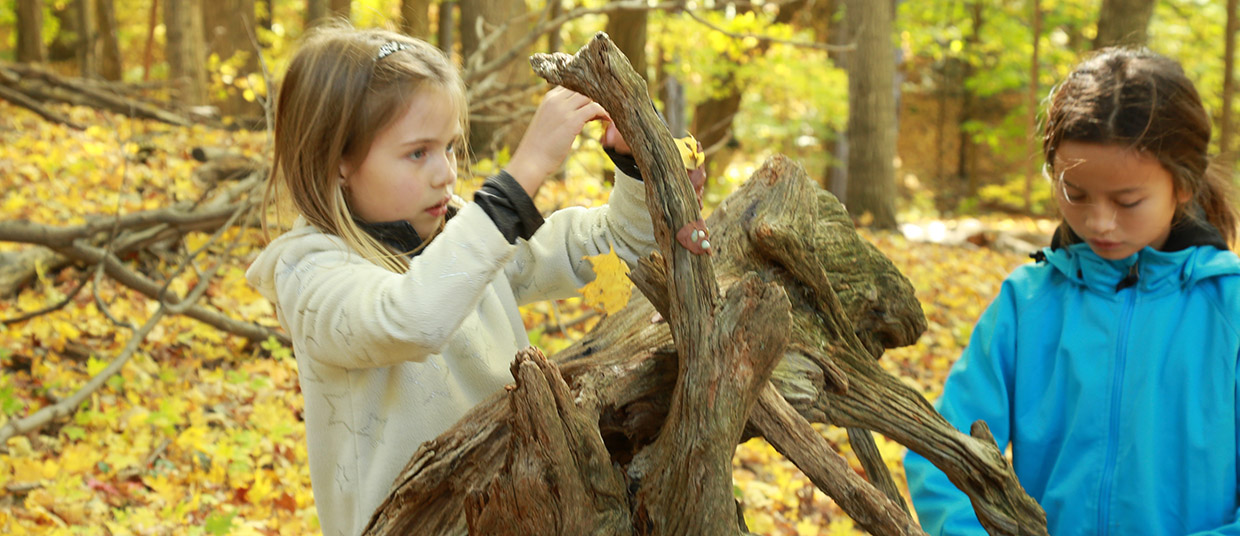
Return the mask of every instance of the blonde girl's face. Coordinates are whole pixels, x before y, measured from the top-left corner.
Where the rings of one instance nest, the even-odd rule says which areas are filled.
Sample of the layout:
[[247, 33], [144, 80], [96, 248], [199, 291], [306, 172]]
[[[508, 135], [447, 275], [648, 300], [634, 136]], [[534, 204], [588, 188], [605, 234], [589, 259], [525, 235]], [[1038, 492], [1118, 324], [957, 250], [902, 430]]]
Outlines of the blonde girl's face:
[[1065, 141], [1057, 147], [1053, 167], [1055, 174], [1054, 187], [1059, 208], [1069, 226], [1102, 258], [1116, 260], [1126, 258], [1148, 246], [1159, 251], [1166, 242], [1178, 206], [1186, 202], [1189, 196], [1175, 191], [1172, 175], [1153, 156], [1121, 146]]
[[445, 216], [457, 175], [456, 145], [462, 136], [456, 106], [444, 90], [430, 86], [419, 89], [401, 115], [376, 135], [368, 152], [360, 162], [345, 160], [340, 170], [348, 201], [355, 216], [370, 223], [388, 222], [400, 220], [408, 221], [424, 241], [431, 236]]

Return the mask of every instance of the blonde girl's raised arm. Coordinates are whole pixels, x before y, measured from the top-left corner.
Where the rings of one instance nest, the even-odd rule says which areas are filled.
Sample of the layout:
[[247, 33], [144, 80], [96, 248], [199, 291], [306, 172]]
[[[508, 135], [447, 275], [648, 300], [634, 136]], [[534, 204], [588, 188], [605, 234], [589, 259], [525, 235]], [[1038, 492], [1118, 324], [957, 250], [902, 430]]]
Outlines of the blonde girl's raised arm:
[[555, 299], [573, 296], [579, 288], [593, 280], [595, 276], [592, 265], [585, 257], [602, 254], [614, 249], [618, 256], [632, 267], [641, 258], [657, 248], [648, 210], [645, 203], [645, 185], [617, 170], [615, 185], [607, 205], [589, 209], [578, 207], [563, 209], [552, 214], [527, 242], [518, 242], [516, 255], [505, 271], [518, 302], [523, 304], [542, 299]]

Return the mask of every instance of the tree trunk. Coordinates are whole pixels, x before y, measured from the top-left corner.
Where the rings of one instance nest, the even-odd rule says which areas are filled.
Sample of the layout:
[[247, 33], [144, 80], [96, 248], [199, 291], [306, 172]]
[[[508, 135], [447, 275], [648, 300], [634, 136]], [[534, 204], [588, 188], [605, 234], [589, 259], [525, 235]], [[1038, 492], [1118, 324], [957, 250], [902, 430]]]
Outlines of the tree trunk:
[[[735, 71], [731, 71], [719, 76], [719, 84], [725, 89], [720, 95], [706, 99], [695, 107], [690, 130], [706, 150], [707, 177], [718, 176], [722, 171], [721, 162], [725, 165], [730, 159], [728, 152], [722, 150], [732, 138], [731, 127], [738, 112], [743, 96], [743, 88], [736, 80]], [[774, 19], [775, 24], [789, 24], [804, 3], [782, 5]], [[770, 47], [770, 41], [759, 43], [743, 52], [749, 61], [764, 55]], [[748, 62], [734, 61], [734, 66]]]
[[330, 0], [330, 4], [331, 16], [347, 20], [351, 20], [351, 0]]
[[[256, 29], [255, 0], [208, 0], [203, 2], [204, 35], [208, 54], [217, 54], [221, 62], [228, 62], [238, 55], [244, 55], [244, 60], [237, 69], [237, 77], [244, 76], [259, 71], [258, 54], [252, 33]], [[219, 104], [222, 114], [232, 116], [261, 116], [261, 109], [257, 103], [246, 101], [243, 97], [243, 92], [235, 87], [228, 87], [228, 97]], [[224, 83], [228, 84], [232, 81], [226, 78]]]
[[17, 20], [17, 40], [16, 61], [24, 63], [41, 63], [46, 61], [46, 48], [42, 38], [43, 16], [43, 4], [41, 0], [17, 0], [16, 10]]
[[850, 211], [862, 221], [870, 220], [875, 228], [892, 229], [896, 226], [894, 202], [895, 97], [893, 92], [894, 52], [891, 3], [883, 1], [851, 0], [845, 5], [848, 24], [854, 32], [857, 49], [850, 60], [849, 79], [849, 135], [850, 141], [848, 203]]
[[206, 58], [203, 22], [203, 10], [201, 0], [165, 0], [164, 18], [166, 31], [165, 53], [169, 66], [169, 76], [178, 83], [180, 100], [187, 104], [199, 106], [207, 104]]
[[437, 33], [437, 43], [439, 48], [450, 55], [451, 55], [454, 49], [455, 39], [454, 33], [455, 23], [455, 10], [457, 2], [453, 0], [445, 0], [438, 4]]
[[[547, 32], [547, 42], [546, 51], [549, 53], [559, 52], [563, 45], [563, 36], [562, 25], [558, 25]], [[556, 20], [564, 14], [564, 10], [563, 3], [559, 1], [552, 1], [548, 7], [548, 20]]]
[[99, 38], [99, 73], [102, 78], [113, 81], [118, 81], [122, 79], [123, 71], [119, 47], [118, 33], [114, 0], [96, 0], [97, 25]]
[[[586, 94], [608, 109], [642, 169], [660, 252], [645, 258], [630, 276], [641, 290], [624, 310], [603, 320], [589, 335], [548, 362], [535, 350], [521, 351], [512, 369], [517, 385], [479, 405], [448, 431], [418, 449], [373, 517], [364, 534], [584, 534], [635, 535], [740, 534], [732, 491], [730, 460], [736, 443], [749, 433], [762, 433], [843, 507], [864, 531], [882, 535], [923, 534], [899, 505], [859, 478], [810, 425], [810, 421], [875, 430], [927, 456], [972, 497], [980, 519], [992, 534], [1046, 534], [1043, 512], [1023, 491], [982, 423], [971, 438], [954, 430], [913, 390], [881, 369], [874, 359], [884, 348], [911, 344], [926, 327], [911, 286], [885, 257], [856, 234], [847, 213], [833, 196], [814, 187], [800, 167], [782, 157], [774, 157], [710, 216], [712, 256], [693, 256], [672, 236], [699, 216], [689, 182], [668, 131], [654, 113], [645, 86], [606, 37], [600, 36], [575, 55], [535, 56], [534, 67], [546, 80]], [[667, 322], [650, 322], [657, 310]]]
[[676, 137], [684, 136], [687, 130], [685, 118], [685, 112], [686, 106], [684, 89], [680, 81], [669, 68], [669, 64], [674, 66], [678, 59], [666, 60], [661, 53], [657, 55], [659, 60], [656, 69], [657, 91], [663, 105], [662, 109], [663, 117], [672, 135]]
[[1237, 12], [1240, 1], [1236, 0], [1227, 0], [1226, 7], [1225, 45], [1222, 94], [1222, 106], [1220, 124], [1219, 153], [1223, 155], [1224, 161], [1229, 169], [1233, 169], [1236, 159], [1233, 140], [1235, 133], [1234, 114], [1236, 37], [1240, 27], [1240, 13]]
[[402, 29], [408, 35], [425, 40], [430, 40], [430, 30], [429, 9], [431, 4], [431, 0], [401, 0]]
[[98, 30], [96, 20], [96, 2], [92, 0], [76, 0], [76, 29], [78, 33], [76, 48], [79, 71], [79, 76], [83, 78], [97, 78], [99, 73], [98, 56]]
[[471, 152], [481, 157], [493, 154], [505, 146], [515, 148], [524, 132], [531, 110], [517, 109], [498, 101], [505, 99], [488, 99], [487, 95], [525, 90], [533, 85], [534, 78], [527, 63], [519, 60], [529, 56], [530, 49], [525, 47], [513, 56], [513, 60], [493, 69], [479, 67], [513, 51], [530, 30], [525, 3], [508, 0], [460, 0], [459, 4], [462, 53], [471, 94], [471, 103], [484, 102], [479, 107], [471, 106], [470, 139]]
[[322, 19], [327, 18], [330, 10], [329, 0], [306, 0], [305, 24], [306, 28], [310, 28], [319, 23]]
[[[644, 79], [648, 79], [646, 51], [648, 18], [646, 9], [623, 9], [609, 14], [606, 27], [606, 31], [616, 45], [628, 59], [635, 72]], [[613, 2], [622, 2], [625, 0], [613, 0]]]
[[[1040, 153], [1039, 132], [1037, 121], [1037, 111], [1041, 96], [1039, 85], [1039, 59], [1041, 26], [1042, 22], [1040, 0], [1029, 0], [1032, 13], [1032, 51], [1030, 63], [1030, 78], [1027, 102], [1027, 121], [1030, 134], [1034, 142], [1028, 154], [1035, 155]], [[1032, 188], [1033, 182], [1038, 175], [1037, 158], [1030, 157], [1028, 170], [1025, 178], [1024, 191], [1024, 208], [1027, 214], [1033, 214], [1032, 197]]]
[[[960, 74], [958, 86], [962, 94], [959, 114], [957, 178], [966, 182], [969, 196], [976, 196], [978, 188], [978, 178], [975, 173], [976, 166], [973, 165], [976, 153], [973, 138], [973, 133], [969, 131], [967, 126], [973, 119], [976, 97], [968, 84], [975, 71], [972, 61], [964, 58]], [[974, 0], [971, 5], [972, 13], [972, 22], [970, 34], [965, 41], [965, 47], [970, 50], [976, 50], [981, 40], [981, 33], [985, 20], [985, 4], [979, 0]]]
[[1148, 27], [1152, 18], [1156, 0], [1103, 0], [1098, 19], [1097, 33], [1092, 46], [1095, 50], [1110, 46], [1124, 45], [1133, 46], [1142, 46], [1148, 43]]

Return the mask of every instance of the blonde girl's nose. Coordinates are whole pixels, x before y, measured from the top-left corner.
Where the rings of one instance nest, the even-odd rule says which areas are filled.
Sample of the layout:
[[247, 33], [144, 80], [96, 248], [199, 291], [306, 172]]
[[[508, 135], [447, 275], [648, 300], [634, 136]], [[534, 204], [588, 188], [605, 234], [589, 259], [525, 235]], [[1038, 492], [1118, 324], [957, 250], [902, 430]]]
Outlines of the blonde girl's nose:
[[442, 187], [451, 185], [455, 182], [457, 173], [454, 158], [448, 155], [436, 159], [436, 164], [432, 172], [432, 186], [437, 187]]

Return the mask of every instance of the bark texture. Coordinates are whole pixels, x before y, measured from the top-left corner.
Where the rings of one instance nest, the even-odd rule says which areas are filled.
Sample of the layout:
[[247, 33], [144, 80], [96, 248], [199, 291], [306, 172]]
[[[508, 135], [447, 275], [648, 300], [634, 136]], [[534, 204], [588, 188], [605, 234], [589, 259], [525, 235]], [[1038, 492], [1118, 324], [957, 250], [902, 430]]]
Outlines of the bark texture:
[[[604, 34], [574, 55], [534, 56], [535, 71], [548, 80], [586, 94], [605, 107], [632, 148], [643, 174], [660, 251], [643, 260], [631, 275], [641, 294], [576, 344], [547, 361], [535, 350], [522, 351], [513, 367], [515, 386], [479, 405], [452, 429], [418, 448], [364, 534], [741, 534], [731, 490], [730, 462], [736, 443], [748, 434], [762, 434], [873, 534], [923, 534], [901, 505], [855, 474], [809, 425], [818, 422], [880, 432], [926, 456], [972, 497], [980, 519], [992, 534], [1045, 534], [1044, 514], [1025, 493], [982, 424], [971, 437], [952, 429], [921, 396], [881, 369], [875, 361], [885, 348], [911, 344], [926, 327], [911, 285], [883, 255], [858, 236], [840, 202], [810, 181], [801, 167], [783, 157], [773, 157], [707, 220], [714, 254], [695, 257], [673, 240], [675, 231], [698, 218], [696, 201], [667, 129], [656, 117], [644, 84]], [[667, 321], [651, 321], [657, 311]]]
[[1098, 19], [1097, 32], [1093, 45], [1095, 50], [1110, 46], [1124, 45], [1131, 46], [1142, 46], [1148, 43], [1148, 28], [1156, 4], [1155, 0], [1103, 0]]

